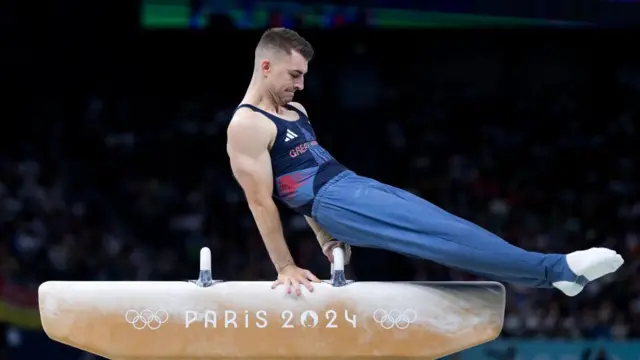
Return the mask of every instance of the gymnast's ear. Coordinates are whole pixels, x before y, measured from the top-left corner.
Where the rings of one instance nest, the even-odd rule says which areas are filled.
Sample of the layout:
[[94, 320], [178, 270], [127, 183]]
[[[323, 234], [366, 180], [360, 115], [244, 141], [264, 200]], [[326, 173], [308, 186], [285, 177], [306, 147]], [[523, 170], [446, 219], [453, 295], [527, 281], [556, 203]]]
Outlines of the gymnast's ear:
[[273, 66], [271, 60], [266, 58], [259, 61], [259, 66], [260, 72], [264, 75], [269, 75], [272, 71]]

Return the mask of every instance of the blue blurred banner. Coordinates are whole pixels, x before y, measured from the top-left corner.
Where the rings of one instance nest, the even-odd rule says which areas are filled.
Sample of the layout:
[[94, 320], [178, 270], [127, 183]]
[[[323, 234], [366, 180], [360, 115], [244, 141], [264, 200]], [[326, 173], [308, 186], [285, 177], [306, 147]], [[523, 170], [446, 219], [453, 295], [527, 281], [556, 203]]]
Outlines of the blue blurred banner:
[[537, 340], [533, 341], [503, 340], [497, 340], [468, 350], [462, 353], [459, 360], [640, 360], [640, 341], [615, 342], [611, 341], [551, 341]]

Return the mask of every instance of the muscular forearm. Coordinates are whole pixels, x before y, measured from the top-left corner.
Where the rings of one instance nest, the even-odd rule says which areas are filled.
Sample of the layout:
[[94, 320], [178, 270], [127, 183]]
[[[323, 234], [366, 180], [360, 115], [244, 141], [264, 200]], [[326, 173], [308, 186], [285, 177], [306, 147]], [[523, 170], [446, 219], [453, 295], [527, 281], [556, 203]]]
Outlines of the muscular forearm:
[[285, 267], [294, 263], [292, 256], [284, 238], [283, 230], [277, 207], [272, 201], [253, 202], [249, 204], [252, 213], [271, 259], [278, 273]]
[[323, 251], [323, 252], [327, 253], [331, 248], [337, 244], [341, 244], [341, 245], [345, 251], [345, 264], [348, 264], [350, 259], [351, 253], [351, 247], [347, 244], [338, 242], [334, 237], [325, 230], [314, 220], [311, 217], [305, 216], [305, 218], [315, 234], [318, 242]]
[[316, 236], [317, 240], [319, 243], [321, 247], [323, 247], [325, 243], [333, 239], [333, 237], [311, 218], [307, 216], [305, 216], [305, 218], [309, 225], [312, 229]]

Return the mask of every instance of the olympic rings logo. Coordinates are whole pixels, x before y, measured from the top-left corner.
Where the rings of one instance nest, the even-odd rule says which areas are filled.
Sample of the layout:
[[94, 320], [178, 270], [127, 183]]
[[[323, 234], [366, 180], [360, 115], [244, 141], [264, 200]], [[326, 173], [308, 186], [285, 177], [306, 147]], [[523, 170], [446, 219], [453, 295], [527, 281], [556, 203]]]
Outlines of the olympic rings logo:
[[374, 321], [380, 324], [383, 328], [388, 330], [393, 328], [402, 329], [406, 329], [413, 323], [417, 320], [417, 315], [416, 310], [408, 309], [403, 312], [397, 309], [393, 309], [388, 312], [382, 309], [378, 309], [374, 311], [373, 317]]
[[126, 312], [125, 316], [125, 320], [135, 328], [135, 329], [140, 330], [147, 328], [151, 330], [155, 330], [159, 329], [162, 324], [168, 321], [169, 315], [166, 310], [158, 310], [154, 313], [152, 310], [146, 309], [139, 312], [135, 310], [130, 310]]

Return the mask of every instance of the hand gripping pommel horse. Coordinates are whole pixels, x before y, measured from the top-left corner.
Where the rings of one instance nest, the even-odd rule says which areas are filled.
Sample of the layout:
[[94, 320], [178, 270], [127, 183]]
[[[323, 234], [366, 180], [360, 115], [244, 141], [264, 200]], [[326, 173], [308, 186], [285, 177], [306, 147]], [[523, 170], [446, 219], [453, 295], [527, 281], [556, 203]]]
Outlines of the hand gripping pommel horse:
[[354, 282], [345, 278], [343, 249], [336, 247], [330, 279], [314, 285], [313, 293], [303, 289], [303, 296], [287, 295], [282, 287], [271, 289], [271, 281], [227, 281], [213, 280], [210, 249], [202, 248], [200, 256], [200, 273], [197, 280], [164, 282], [158, 281], [48, 281], [39, 286], [39, 308], [44, 331], [53, 340], [110, 359], [206, 359], [245, 358], [266, 359], [371, 358], [375, 357], [437, 359], [492, 340], [498, 337], [503, 325], [505, 306], [505, 288], [498, 282]]

